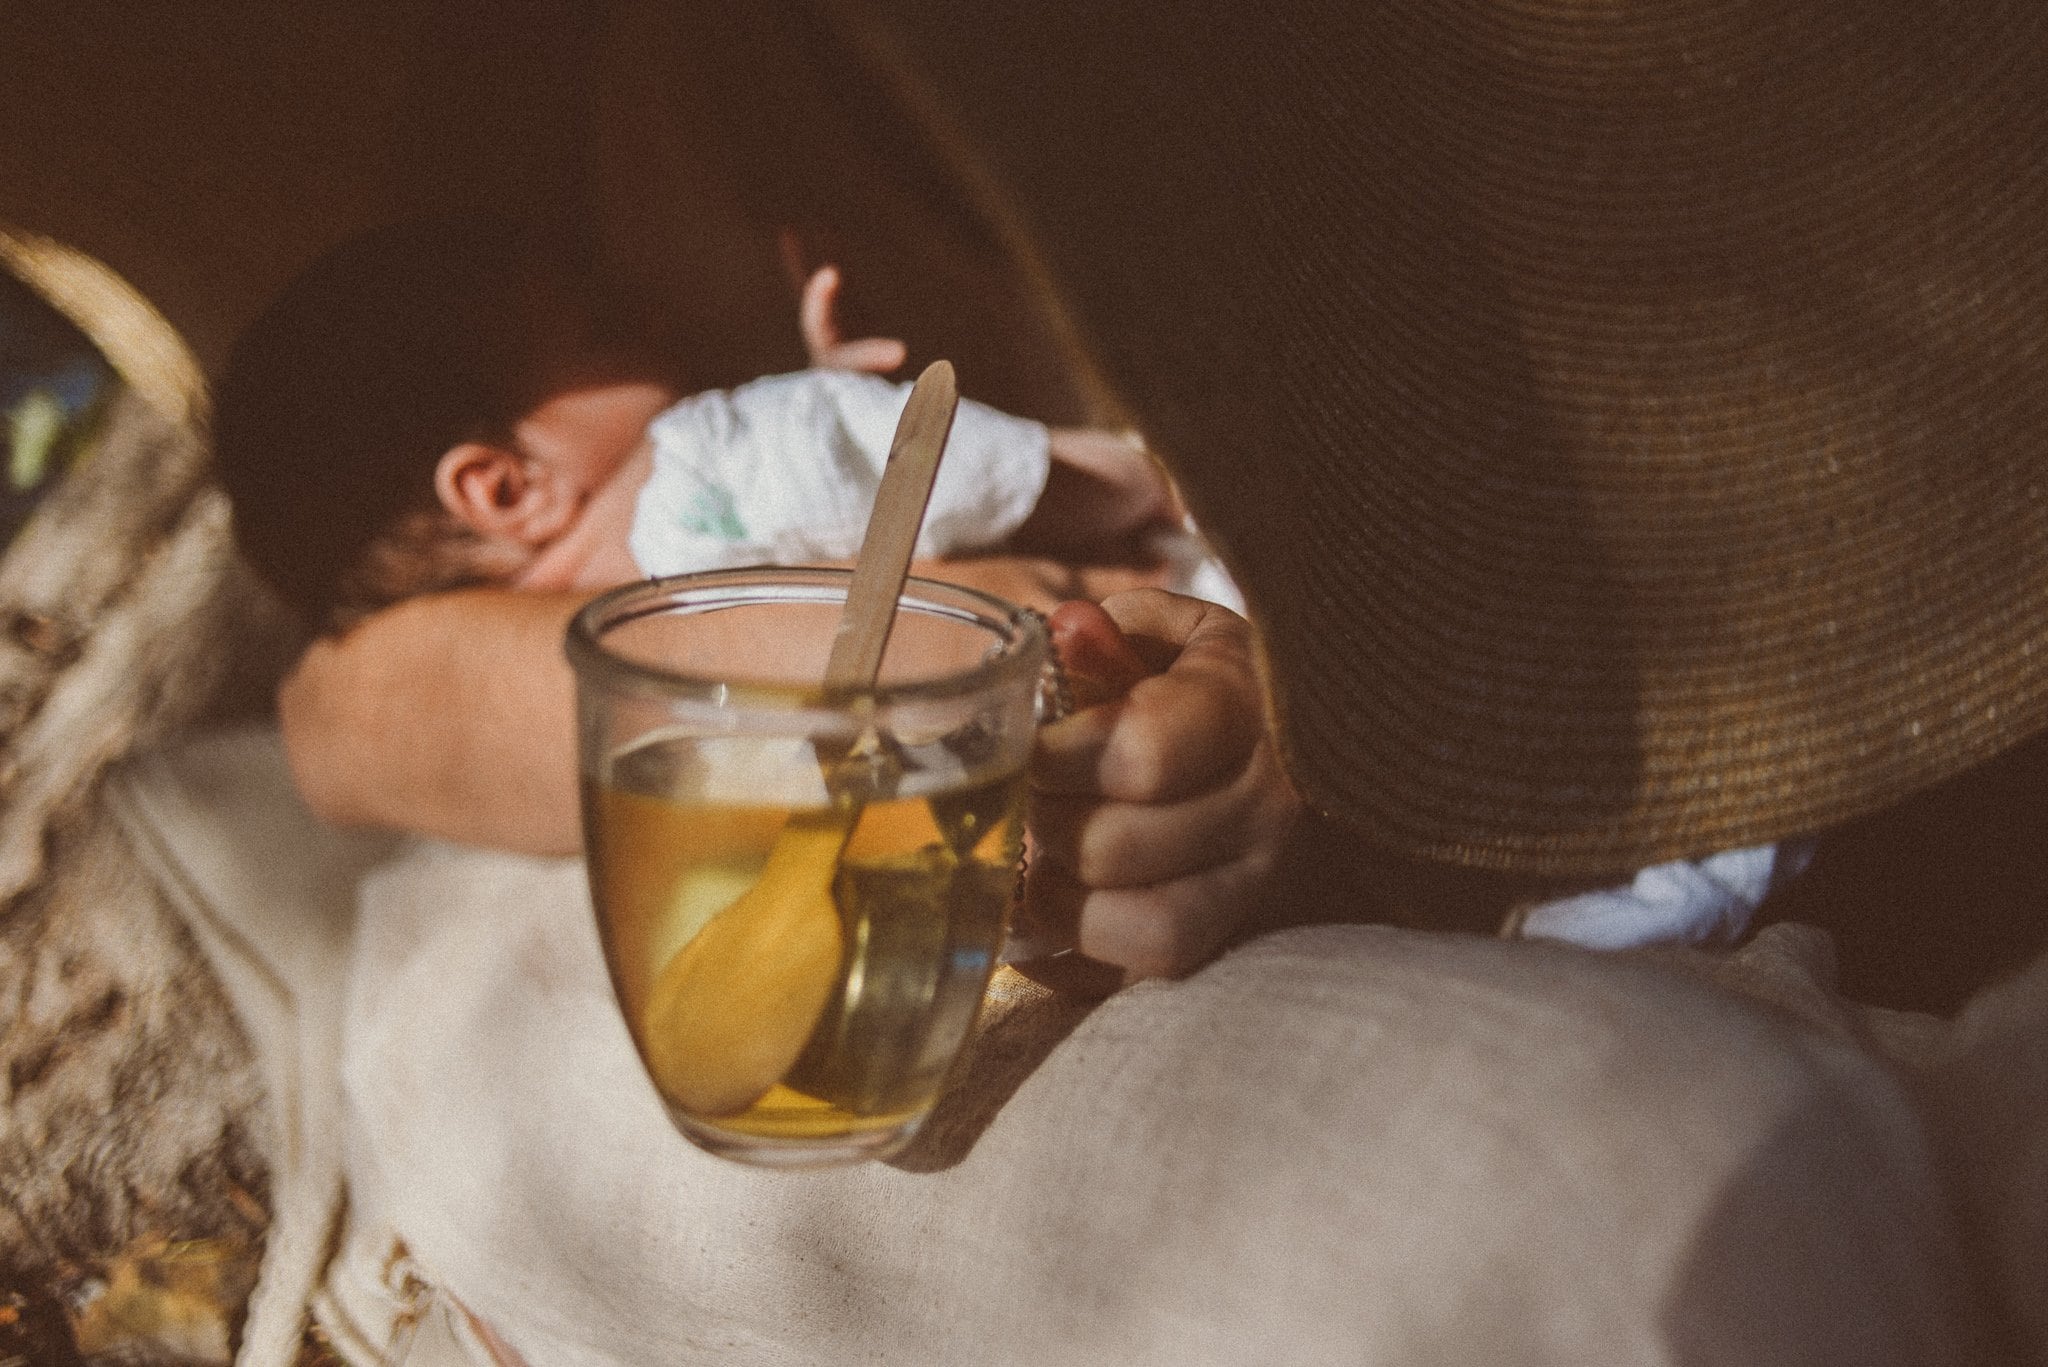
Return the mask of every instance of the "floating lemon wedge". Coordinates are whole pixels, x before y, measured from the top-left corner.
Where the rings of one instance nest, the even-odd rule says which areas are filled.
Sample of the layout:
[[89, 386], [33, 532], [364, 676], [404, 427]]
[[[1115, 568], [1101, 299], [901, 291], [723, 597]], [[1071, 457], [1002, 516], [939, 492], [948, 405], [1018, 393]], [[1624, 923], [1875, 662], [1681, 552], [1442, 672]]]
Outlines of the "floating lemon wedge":
[[831, 892], [837, 865], [858, 813], [846, 808], [793, 815], [778, 837], [757, 881], [716, 916], [669, 961], [654, 983], [644, 1017], [649, 1068], [658, 1086], [685, 1111], [706, 1116], [730, 1115], [746, 1109], [781, 1078], [802, 1051], [838, 981], [843, 951], [841, 921]]

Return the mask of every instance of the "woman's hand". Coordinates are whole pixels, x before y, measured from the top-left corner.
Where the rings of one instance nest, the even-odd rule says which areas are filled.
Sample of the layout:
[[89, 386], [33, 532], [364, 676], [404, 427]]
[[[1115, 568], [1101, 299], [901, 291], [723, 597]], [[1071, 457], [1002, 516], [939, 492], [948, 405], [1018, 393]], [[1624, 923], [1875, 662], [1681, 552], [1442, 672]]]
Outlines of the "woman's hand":
[[1024, 934], [1036, 943], [1076, 947], [1082, 954], [1122, 970], [1125, 980], [1185, 974], [1212, 958], [1260, 909], [1275, 885], [1280, 849], [1299, 818], [1302, 805], [1278, 766], [1266, 730], [1248, 623], [1220, 606], [1154, 589], [1060, 605], [1049, 621], [1079, 710], [1042, 730], [1032, 768], [1031, 858], [1027, 881]]

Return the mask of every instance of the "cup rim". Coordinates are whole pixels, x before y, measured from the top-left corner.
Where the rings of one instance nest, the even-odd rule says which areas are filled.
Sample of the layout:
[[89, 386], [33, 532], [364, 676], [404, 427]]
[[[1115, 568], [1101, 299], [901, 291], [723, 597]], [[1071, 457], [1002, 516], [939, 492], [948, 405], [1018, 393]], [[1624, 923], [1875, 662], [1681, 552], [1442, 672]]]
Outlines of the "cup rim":
[[[858, 698], [877, 704], [968, 695], [1005, 682], [1011, 674], [1037, 675], [1051, 650], [1042, 614], [981, 590], [922, 576], [908, 576], [898, 606], [916, 606], [984, 625], [1001, 641], [995, 653], [971, 668], [929, 678], [874, 685], [825, 699], [821, 686], [714, 677], [632, 659], [606, 649], [601, 635], [631, 620], [674, 609], [680, 596], [753, 585], [787, 591], [795, 601], [842, 601], [853, 574], [847, 568], [758, 566], [693, 572], [638, 580], [600, 594], [577, 611], [565, 630], [564, 651], [578, 679], [679, 698], [784, 707], [839, 706]], [[738, 606], [749, 600], [734, 600], [716, 606]]]

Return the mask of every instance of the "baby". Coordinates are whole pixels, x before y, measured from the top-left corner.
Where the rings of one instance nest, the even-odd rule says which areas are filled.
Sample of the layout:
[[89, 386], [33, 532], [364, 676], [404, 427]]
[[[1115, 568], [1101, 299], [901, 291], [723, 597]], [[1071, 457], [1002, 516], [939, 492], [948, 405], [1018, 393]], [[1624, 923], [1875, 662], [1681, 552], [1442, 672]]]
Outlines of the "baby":
[[[888, 339], [841, 340], [834, 320], [839, 275], [826, 267], [806, 284], [799, 318], [813, 369], [690, 397], [634, 324], [634, 313], [596, 270], [532, 230], [488, 214], [466, 214], [406, 222], [341, 245], [296, 279], [238, 341], [218, 398], [216, 445], [220, 476], [235, 505], [238, 542], [252, 565], [320, 632], [334, 632], [407, 597], [466, 585], [595, 590], [639, 576], [756, 563], [818, 563], [849, 559], [856, 551], [907, 387], [846, 366], [894, 369], [904, 349]], [[1167, 482], [1137, 442], [1109, 431], [1048, 427], [963, 399], [917, 550], [927, 558], [1007, 548], [1039, 556], [1141, 552], [1147, 539], [1173, 534], [1183, 524]]]

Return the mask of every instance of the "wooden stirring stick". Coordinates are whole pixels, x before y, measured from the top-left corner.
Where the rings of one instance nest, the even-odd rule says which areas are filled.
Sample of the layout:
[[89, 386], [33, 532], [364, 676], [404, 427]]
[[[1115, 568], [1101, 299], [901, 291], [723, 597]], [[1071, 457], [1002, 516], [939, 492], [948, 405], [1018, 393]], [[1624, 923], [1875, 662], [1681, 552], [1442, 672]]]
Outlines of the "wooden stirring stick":
[[[839, 858], [861, 813], [858, 799], [836, 792], [830, 808], [791, 814], [755, 883], [704, 926], [664, 968], [653, 985], [642, 1022], [650, 1070], [660, 1088], [687, 1112], [706, 1116], [733, 1115], [753, 1104], [781, 1079], [803, 1050], [836, 986], [844, 952], [842, 926], [831, 891]], [[827, 663], [823, 692], [829, 700], [858, 695], [874, 685], [957, 402], [952, 365], [938, 360], [919, 376], [899, 421]]]

